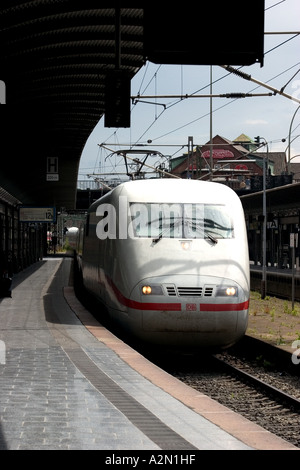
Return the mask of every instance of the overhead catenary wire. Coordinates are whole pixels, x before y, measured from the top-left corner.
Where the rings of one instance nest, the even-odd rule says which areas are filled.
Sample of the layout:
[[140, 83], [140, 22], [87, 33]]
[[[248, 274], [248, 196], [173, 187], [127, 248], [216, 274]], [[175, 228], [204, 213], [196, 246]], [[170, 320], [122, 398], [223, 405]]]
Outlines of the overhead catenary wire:
[[[157, 116], [156, 115], [154, 120], [150, 125], [133, 145], [133, 146], [137, 144], [142, 138], [164, 113], [166, 110], [182, 101], [186, 97], [181, 97], [178, 99], [180, 100], [165, 106], [162, 112]], [[150, 83], [154, 80], [156, 80], [157, 74], [160, 69], [162, 66], [161, 64], [156, 70], [152, 77], [149, 81], [147, 86], [144, 88], [143, 93], [145, 93], [146, 89], [149, 87]], [[293, 39], [300, 33], [296, 32], [294, 36], [286, 41], [269, 50], [265, 52], [265, 55], [289, 41]], [[209, 86], [208, 84], [200, 89], [188, 95], [190, 97], [194, 95], [200, 91], [203, 90]], [[215, 83], [221, 80], [227, 76], [226, 74], [215, 81], [213, 82]], [[266, 10], [271, 8], [283, 2], [280, 2], [276, 4], [266, 9]], [[285, 34], [294, 34], [294, 32], [282, 32]], [[142, 82], [144, 81], [145, 75], [146, 74], [144, 74]], [[179, 129], [177, 128], [172, 132], [174, 132]], [[272, 32], [270, 32], [270, 34], [275, 34]], [[137, 96], [141, 95], [140, 94], [139, 92]], [[141, 89], [141, 85], [139, 89], [140, 91]], [[192, 121], [191, 123], [195, 122], [196, 121]], [[231, 73], [230, 71], [229, 74]]]
[[[136, 142], [136, 143], [140, 141], [141, 139], [148, 131], [154, 124], [163, 113], [172, 106], [176, 105], [177, 104], [187, 97], [191, 97], [194, 96], [200, 91], [208, 87], [210, 85], [206, 85], [206, 86], [188, 95], [184, 96], [185, 95], [176, 98], [180, 100], [172, 104], [167, 105], [164, 109], [143, 134]], [[295, 35], [291, 38], [290, 38], [273, 48], [268, 51], [265, 52], [265, 55], [271, 52], [284, 44], [289, 41], [293, 39], [300, 34], [300, 32], [288, 32], [284, 32], [284, 34], [293, 34]], [[190, 124], [194, 123], [197, 120], [193, 120], [188, 124], [181, 127], [177, 128], [173, 131], [169, 133], [175, 132], [179, 129], [183, 128]], [[270, 88], [273, 92], [275, 96], [278, 92], [278, 94], [282, 94], [284, 96], [283, 92], [277, 91], [277, 89], [273, 90], [271, 86]], [[213, 82], [219, 81], [226, 77], [228, 75], [226, 75]], [[262, 86], [262, 81], [261, 83], [257, 81], [256, 82]], [[155, 75], [158, 74], [156, 70]], [[169, 134], [164, 134], [164, 136], [170, 134], [168, 133]], [[255, 79], [251, 80], [255, 82], [255, 81]], [[211, 95], [207, 95], [207, 97], [209, 96]], [[278, 4], [274, 5], [275, 6]], [[231, 73], [230, 71], [229, 74]], [[172, 97], [171, 95], [170, 98]]]
[[[197, 118], [166, 133], [158, 137], [152, 139], [152, 141], [161, 139], [161, 138], [171, 134], [200, 120], [208, 116], [209, 116], [210, 112], [208, 112], [203, 115]], [[293, 68], [299, 65], [299, 62], [278, 74], [267, 82], [268, 84], [272, 80], [287, 72]], [[177, 104], [182, 101], [181, 99], [166, 106], [161, 114], [167, 110], [171, 107]], [[213, 110], [215, 112], [234, 102], [237, 98], [236, 98], [231, 101]], [[152, 123], [139, 139], [135, 142], [138, 143], [141, 139], [155, 123], [157, 121], [153, 121]], [[213, 84], [227, 77], [232, 72], [229, 72], [225, 75], [224, 75], [213, 82]], [[209, 86], [208, 84], [200, 89], [193, 93], [197, 93], [202, 90], [203, 90]], [[250, 91], [250, 93], [257, 89], [260, 85]]]
[[[162, 112], [154, 117], [156, 118], [148, 125], [146, 130], [131, 144], [131, 148], [139, 145], [143, 138], [156, 123], [162, 119], [166, 112], [166, 111], [180, 103], [185, 97], [184, 93], [182, 93], [179, 98], [173, 98], [176, 100], [172, 103], [169, 103], [164, 106]], [[146, 69], [141, 82], [138, 93], [141, 94], [145, 92], [157, 77], [162, 65], [156, 68], [155, 72], [150, 80], [146, 84], [146, 75], [150, 64], [146, 64]], [[299, 31], [287, 31], [277, 32], [269, 31], [264, 34], [270, 35], [273, 34], [293, 34], [294, 36], [277, 45], [273, 48], [265, 52], [265, 55], [271, 53], [287, 42], [292, 40], [299, 35]], [[153, 137], [150, 139], [154, 142], [183, 128], [189, 126], [195, 122], [209, 115], [209, 113], [204, 114], [204, 115], [192, 120], [184, 125], [174, 128], [168, 132], [157, 137]], [[230, 105], [238, 98], [234, 98], [231, 96], [231, 100], [221, 106], [215, 108], [212, 112], [214, 113], [226, 106]], [[267, 96], [281, 94], [280, 91], [284, 90], [287, 86], [286, 84], [275, 92], [272, 90], [273, 93], [268, 94]], [[266, 11], [284, 2], [285, 1], [280, 1], [266, 8]], [[214, 83], [223, 79], [231, 74], [230, 72], [214, 81]], [[186, 96], [189, 96], [195, 95], [201, 90], [198, 90]], [[208, 84], [200, 89], [203, 90], [209, 86]], [[184, 73], [181, 65], [181, 75]], [[161, 103], [155, 102], [156, 106], [157, 106]], [[274, 77], [267, 82], [268, 83], [276, 77]], [[290, 83], [291, 79], [287, 82]], [[260, 83], [258, 86], [262, 86]], [[183, 92], [183, 86], [181, 90]], [[284, 71], [280, 73], [285, 73]]]
[[298, 70], [289, 80], [281, 89], [281, 91], [285, 91], [284, 90], [289, 83], [293, 80], [300, 71], [300, 69], [298, 69]]
[[[172, 130], [157, 137], [152, 138], [152, 141], [155, 141], [167, 136], [184, 128], [189, 126], [202, 119], [208, 116], [209, 116], [210, 112], [206, 112], [206, 113], [195, 119]], [[292, 69], [300, 64], [300, 62], [299, 62], [280, 73], [270, 79], [267, 83], [269, 82]], [[231, 104], [237, 100], [233, 98], [233, 100], [222, 105], [214, 109], [213, 108], [213, 113], [218, 111]], [[229, 71], [229, 73], [225, 75], [218, 79], [218, 81], [223, 78], [227, 77], [230, 73]], [[256, 85], [256, 87], [249, 91], [252, 92], [258, 88], [260, 87]]]
[[270, 7], [265, 8], [265, 11], [269, 10], [277, 6], [282, 3], [284, 3], [287, 1], [285, 0], [281, 0], [275, 4], [268, 6]]
[[[179, 100], [172, 104], [167, 105], [162, 112], [152, 123], [139, 139], [135, 142], [138, 143], [141, 139], [155, 123], [158, 119], [166, 110], [182, 101], [184, 98], [180, 97]], [[291, 40], [298, 36], [300, 32], [284, 32], [284, 34], [294, 34], [293, 38], [290, 38], [273, 48], [265, 52], [265, 55], [269, 53]], [[185, 127], [205, 117], [211, 113], [208, 113], [203, 116], [173, 130], [165, 134], [159, 138], [164, 137]], [[274, 95], [278, 94], [285, 95], [282, 91], [275, 89], [269, 88], [273, 91]], [[200, 91], [208, 87], [210, 85], [207, 85], [189, 95], [191, 97]], [[227, 74], [220, 78], [216, 81], [219, 81], [228, 76]], [[283, 2], [278, 2], [278, 3], [268, 8], [269, 9]], [[223, 106], [216, 109], [218, 110], [231, 103], [228, 103]], [[257, 81], [260, 86], [262, 86], [262, 82], [260, 83]], [[286, 96], [290, 98], [291, 95]], [[154, 140], [158, 140], [158, 138], [155, 138]], [[293, 97], [289, 99], [294, 99]]]

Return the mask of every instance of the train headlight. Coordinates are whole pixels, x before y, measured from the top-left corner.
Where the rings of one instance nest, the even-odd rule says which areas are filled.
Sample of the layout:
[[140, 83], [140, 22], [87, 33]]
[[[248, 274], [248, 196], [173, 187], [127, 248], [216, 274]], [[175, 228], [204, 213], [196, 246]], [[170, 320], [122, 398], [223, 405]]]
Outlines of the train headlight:
[[237, 291], [235, 287], [227, 287], [225, 293], [226, 291], [226, 295], [231, 296], [235, 296]]
[[218, 286], [216, 294], [216, 296], [235, 297], [239, 296], [238, 295], [238, 291], [237, 287], [233, 286]]
[[141, 289], [143, 295], [163, 295], [162, 287], [158, 285], [143, 285]]
[[143, 286], [142, 289], [142, 293], [145, 295], [150, 295], [152, 293], [152, 289], [151, 286], [150, 286], [146, 285], [148, 286]]

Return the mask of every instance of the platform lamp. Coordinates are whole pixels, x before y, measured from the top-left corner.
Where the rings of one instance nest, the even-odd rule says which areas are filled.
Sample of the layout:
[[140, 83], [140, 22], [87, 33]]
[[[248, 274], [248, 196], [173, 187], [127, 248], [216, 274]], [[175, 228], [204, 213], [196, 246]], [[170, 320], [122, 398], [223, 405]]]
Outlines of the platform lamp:
[[[261, 298], [264, 299], [266, 295], [266, 234], [267, 222], [266, 199], [266, 159], [263, 157], [263, 225], [262, 248], [262, 253], [263, 257], [262, 266], [262, 271], [261, 292]], [[261, 144], [261, 138], [265, 141], [264, 145], [268, 146], [267, 147], [267, 162], [269, 157], [269, 150], [268, 143], [264, 137], [258, 136], [254, 138], [256, 144]]]

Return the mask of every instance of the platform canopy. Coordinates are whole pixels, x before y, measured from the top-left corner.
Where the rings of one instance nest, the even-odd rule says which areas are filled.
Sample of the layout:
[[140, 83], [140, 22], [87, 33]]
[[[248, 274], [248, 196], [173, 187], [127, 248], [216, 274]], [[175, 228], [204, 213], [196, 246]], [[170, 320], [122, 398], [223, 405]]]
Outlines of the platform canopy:
[[[0, 8], [0, 78], [6, 85], [6, 106], [1, 106], [1, 156], [0, 185], [26, 203], [52, 204], [58, 207], [74, 208], [75, 203], [78, 168], [81, 154], [88, 137], [105, 112], [105, 78], [107, 73], [118, 68], [127, 74], [130, 80], [143, 64], [143, 9], [130, 8], [120, 9], [120, 16], [116, 19], [116, 9], [110, 7], [114, 2], [59, 0], [26, 1], [2, 0]], [[116, 32], [120, 26], [121, 42], [117, 43]], [[116, 49], [116, 43], [120, 48], [120, 54]]]
[[[165, 20], [160, 14], [160, 8], [150, 14], [141, 2], [122, 2], [90, 0], [1, 0], [0, 9], [0, 102], [6, 106], [0, 106], [0, 149], [1, 155], [0, 186], [26, 204], [52, 205], [69, 209], [75, 208], [77, 175], [81, 153], [89, 136], [100, 119], [105, 116], [107, 127], [130, 127], [130, 80], [148, 59], [165, 61], [164, 57], [169, 56], [170, 36], [178, 37], [178, 33], [188, 36], [174, 27], [174, 20], [156, 24], [156, 19]], [[261, 39], [263, 35], [263, 0], [256, 0], [251, 5], [251, 11], [260, 10], [258, 26], [260, 32], [259, 51], [245, 51], [237, 55], [239, 62], [262, 61]], [[158, 49], [159, 44], [155, 40], [155, 50], [150, 49], [153, 39], [160, 28], [164, 28], [162, 40], [167, 42], [161, 54]], [[203, 64], [200, 52], [204, 50], [198, 39], [192, 42], [197, 52], [193, 56], [193, 63]], [[195, 7], [199, 10], [192, 18], [200, 15], [200, 4], [191, 3], [185, 8], [195, 13]], [[180, 63], [183, 51], [175, 51], [172, 57], [172, 63]], [[183, 11], [182, 7], [173, 9], [171, 18], [179, 18]], [[205, 21], [200, 17], [197, 26], [202, 22], [202, 32]], [[166, 25], [173, 27], [167, 35]], [[233, 5], [237, 2], [226, 2]], [[218, 61], [223, 59], [218, 55]]]

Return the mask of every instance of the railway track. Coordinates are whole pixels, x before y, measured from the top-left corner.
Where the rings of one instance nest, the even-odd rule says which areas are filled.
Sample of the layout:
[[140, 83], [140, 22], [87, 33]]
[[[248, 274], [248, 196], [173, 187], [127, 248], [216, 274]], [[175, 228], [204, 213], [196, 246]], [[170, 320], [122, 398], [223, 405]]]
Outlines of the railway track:
[[[137, 342], [109, 324], [105, 326], [123, 340], [150, 360], [191, 387], [203, 393], [227, 407], [282, 438], [300, 448], [300, 365], [294, 367], [291, 360], [291, 355], [277, 348], [249, 336], [244, 337], [235, 347], [217, 355], [184, 353], [171, 351], [167, 353], [165, 348], [161, 350], [145, 349], [145, 345]], [[92, 312], [94, 308], [88, 307]]]
[[[300, 399], [282, 390], [283, 383], [277, 380], [272, 377], [272, 382], [276, 383], [276, 381], [279, 385], [275, 386], [250, 373], [243, 370], [238, 367], [231, 364], [227, 360], [222, 357], [215, 356], [214, 359], [220, 362], [220, 366], [227, 371], [230, 376], [236, 377], [244, 383], [252, 385], [256, 389], [286, 406], [300, 414]], [[297, 390], [295, 394], [300, 396], [300, 391]], [[267, 373], [263, 375], [267, 377]]]
[[300, 378], [298, 369], [292, 370], [286, 356], [282, 356], [276, 349], [271, 362], [269, 354], [264, 348], [265, 344], [261, 343], [261, 350], [257, 349], [260, 343], [255, 339], [256, 353], [256, 358], [246, 357], [249, 350], [249, 337], [246, 351], [241, 347], [215, 355], [204, 356], [188, 355], [177, 357], [175, 361], [170, 358], [170, 363], [165, 357], [164, 361], [155, 361], [158, 365], [191, 387], [209, 396], [227, 407], [300, 448]]

